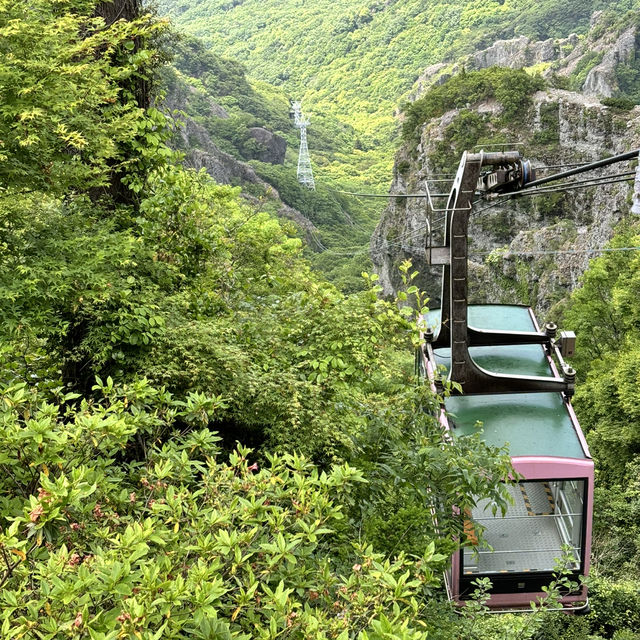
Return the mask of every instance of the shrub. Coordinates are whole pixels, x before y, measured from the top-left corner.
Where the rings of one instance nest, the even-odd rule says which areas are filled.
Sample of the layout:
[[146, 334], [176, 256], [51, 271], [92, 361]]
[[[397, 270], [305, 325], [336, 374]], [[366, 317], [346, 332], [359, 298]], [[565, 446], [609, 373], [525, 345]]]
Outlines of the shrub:
[[590, 625], [588, 620], [585, 616], [567, 615], [566, 613], [554, 612], [549, 612], [543, 618], [540, 628], [536, 637], [542, 640], [593, 640]]
[[593, 579], [590, 585], [590, 603], [592, 612], [588, 617], [593, 630], [610, 638], [614, 632], [637, 630], [640, 626], [640, 589], [637, 582], [632, 580], [614, 580], [599, 577]]
[[[436, 582], [430, 567], [433, 545], [418, 564], [402, 556], [388, 561], [364, 544], [357, 545], [346, 564], [337, 563], [332, 530], [343, 516], [338, 502], [362, 477], [356, 469], [343, 464], [321, 472], [298, 455], [267, 456], [265, 468], [258, 468], [248, 449], [240, 448], [225, 461], [217, 461], [216, 435], [199, 428], [219, 401], [193, 395], [180, 402], [142, 382], [135, 388], [118, 389], [110, 381], [97, 387], [104, 400], [72, 406], [75, 397], [65, 396], [58, 405], [44, 402], [21, 386], [3, 390], [0, 439], [3, 505], [0, 526], [0, 603], [2, 637], [65, 638], [71, 636], [105, 640], [119, 637], [154, 638], [326, 638], [426, 638], [418, 621], [424, 589]], [[143, 459], [124, 462], [137, 437], [151, 429], [174, 427], [182, 423], [182, 430], [168, 441], [147, 447]]]
[[609, 98], [603, 98], [601, 101], [603, 105], [610, 107], [616, 110], [623, 111], [628, 111], [634, 108], [636, 104], [632, 99], [625, 97], [613, 97]]
[[406, 118], [403, 127], [403, 136], [405, 140], [416, 140], [418, 128], [426, 121], [441, 116], [448, 110], [473, 105], [490, 98], [496, 98], [504, 107], [504, 118], [508, 121], [518, 120], [526, 111], [530, 103], [530, 96], [533, 92], [543, 89], [545, 85], [544, 80], [539, 75], [531, 76], [524, 71], [497, 67], [492, 67], [478, 71], [468, 72], [463, 71], [449, 79], [441, 85], [433, 87], [420, 99], [405, 107]]

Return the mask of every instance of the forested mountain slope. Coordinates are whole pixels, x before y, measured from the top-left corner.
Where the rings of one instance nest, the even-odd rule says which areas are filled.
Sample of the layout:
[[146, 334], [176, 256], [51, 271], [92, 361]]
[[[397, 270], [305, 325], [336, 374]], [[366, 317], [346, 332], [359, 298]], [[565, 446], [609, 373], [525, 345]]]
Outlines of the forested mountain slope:
[[[262, 208], [294, 222], [309, 249], [307, 255], [322, 272], [347, 291], [362, 288], [361, 272], [370, 268], [367, 252], [363, 251], [356, 257], [328, 258], [320, 253], [328, 247], [340, 251], [340, 246], [358, 244], [365, 246], [379, 216], [380, 202], [351, 199], [338, 191], [359, 189], [361, 181], [344, 175], [335, 181], [321, 180], [314, 191], [300, 185], [296, 177], [299, 136], [291, 118], [289, 98], [283, 90], [247, 77], [244, 65], [206, 50], [202, 42], [195, 38], [183, 37], [172, 41], [172, 64], [162, 69], [161, 84], [165, 95], [161, 108], [174, 120], [172, 146], [184, 152], [184, 165], [198, 169], [204, 168], [219, 183], [240, 186], [244, 196]], [[313, 157], [315, 165], [334, 162], [343, 144], [353, 136], [352, 129], [333, 120], [327, 119], [313, 128]]]
[[[505, 451], [487, 447], [478, 436], [443, 440], [436, 396], [413, 373], [413, 351], [420, 342], [418, 309], [423, 303], [410, 263], [400, 264], [404, 289], [395, 300], [385, 300], [374, 276], [366, 276], [363, 291], [347, 296], [310, 269], [300, 239], [258, 199], [241, 199], [239, 188], [215, 183], [206, 172], [187, 168], [168, 144], [173, 124], [159, 109], [160, 68], [169, 56], [167, 26], [142, 10], [139, 0], [31, 0], [27, 3], [0, 0], [0, 591], [0, 636], [9, 639], [150, 640], [284, 638], [295, 640], [470, 640], [562, 638], [634, 640], [640, 621], [640, 599], [635, 582], [616, 580], [620, 571], [637, 572], [635, 540], [625, 536], [624, 518], [637, 504], [637, 484], [628, 483], [619, 501], [602, 503], [616, 517], [612, 550], [625, 557], [591, 585], [592, 612], [586, 619], [555, 614], [540, 606], [528, 616], [487, 615], [480, 596], [460, 614], [447, 599], [440, 576], [450, 554], [483, 533], [469, 530], [463, 515], [480, 499], [505, 509], [512, 469]], [[239, 127], [238, 143], [208, 117], [251, 118], [264, 129], [261, 110], [268, 95], [266, 119], [284, 122], [281, 95], [245, 82], [241, 68], [195, 49], [164, 80], [186, 101], [195, 125], [237, 161], [261, 152]], [[601, 309], [590, 309], [591, 287], [616, 300], [615, 328], [630, 337], [619, 347], [633, 354], [637, 327], [635, 261], [603, 263], [570, 311], [583, 323], [607, 321]], [[623, 385], [613, 400], [633, 419], [636, 393], [634, 361], [616, 371]], [[621, 412], [624, 443], [615, 429], [602, 434], [603, 450], [613, 441], [622, 458], [636, 455], [637, 436]], [[606, 461], [607, 481], [625, 483], [636, 467], [623, 459]], [[606, 428], [606, 408], [594, 393], [593, 429]], [[241, 108], [233, 103], [229, 87], [247, 98]], [[557, 583], [547, 602], [553, 608], [560, 592]], [[638, 242], [631, 227], [626, 242]]]
[[204, 50], [203, 45], [196, 39], [181, 39], [173, 43], [173, 64], [162, 69], [162, 83], [165, 94], [162, 104], [162, 110], [172, 118], [173, 124], [172, 146], [184, 154], [183, 165], [198, 170], [203, 169], [220, 184], [240, 186], [246, 198], [279, 216], [293, 220], [312, 246], [318, 229], [310, 219], [283, 202], [275, 186], [261, 179], [248, 161], [256, 158], [266, 163], [282, 165], [295, 138], [288, 116], [289, 105], [285, 97], [279, 94], [267, 96], [257, 91], [247, 80], [244, 67], [233, 60], [222, 58]]
[[[339, 197], [323, 188], [351, 191], [384, 193], [392, 178], [392, 157], [400, 143], [399, 127], [404, 116], [398, 109], [410, 94], [414, 100], [434, 81], [439, 82], [462, 68], [480, 68], [492, 65], [525, 66], [532, 72], [564, 70], [552, 67], [552, 62], [564, 57], [568, 74], [558, 86], [564, 89], [581, 89], [588, 76], [596, 94], [608, 85], [611, 95], [634, 96], [640, 72], [634, 59], [610, 59], [611, 42], [593, 48], [588, 35], [594, 11], [603, 11], [597, 21], [601, 34], [615, 33], [639, 6], [637, 0], [574, 2], [434, 2], [427, 4], [413, 0], [329, 3], [257, 2], [200, 2], [195, 5], [175, 0], [161, 0], [159, 9], [172, 19], [177, 28], [199, 36], [213, 52], [239, 60], [247, 66], [248, 76], [275, 84], [291, 98], [302, 99], [306, 111], [312, 112], [309, 139], [312, 161], [321, 201], [298, 191], [290, 171], [263, 165], [261, 175], [274, 184], [286, 201], [317, 224], [317, 218], [306, 210], [320, 207], [328, 212], [321, 242], [330, 250], [314, 257], [314, 263], [347, 287], [354, 287], [357, 273], [366, 267], [367, 235], [372, 232], [382, 210], [382, 201]], [[498, 39], [521, 35], [515, 46], [499, 46]], [[532, 43], [524, 52], [522, 41]]]
[[[347, 0], [339, 3], [321, 0], [312, 3], [289, 0], [204, 0], [195, 4], [177, 0], [160, 0], [159, 7], [178, 27], [201, 37], [213, 51], [243, 61], [252, 75], [282, 87], [304, 102], [316, 121], [335, 116], [355, 129], [356, 137], [344, 152], [355, 172], [368, 174], [371, 183], [388, 183], [390, 163], [389, 152], [395, 140], [394, 111], [426, 67], [437, 62], [458, 60], [461, 56], [489, 46], [496, 40], [522, 34], [539, 40], [586, 33], [593, 12], [602, 9], [618, 16], [637, 7], [637, 0], [539, 1], [491, 0], [458, 2], [409, 0]], [[327, 172], [340, 169], [329, 166]]]

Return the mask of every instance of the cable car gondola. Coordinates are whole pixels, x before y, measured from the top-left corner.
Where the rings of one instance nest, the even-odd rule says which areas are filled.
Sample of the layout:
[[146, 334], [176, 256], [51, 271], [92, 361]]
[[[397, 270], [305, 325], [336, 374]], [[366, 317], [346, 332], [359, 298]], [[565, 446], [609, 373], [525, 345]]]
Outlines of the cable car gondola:
[[[494, 515], [490, 505], [481, 501], [466, 516], [481, 526], [484, 544], [464, 547], [453, 557], [445, 577], [450, 598], [461, 604], [472, 595], [477, 578], [490, 578], [492, 586], [487, 606], [496, 611], [529, 609], [530, 603], [546, 596], [543, 589], [553, 581], [558, 562], [562, 561], [579, 588], [562, 596], [561, 607], [576, 612], [588, 606], [587, 589], [580, 579], [589, 575], [593, 502], [594, 464], [571, 404], [576, 373], [563, 359], [574, 351], [575, 337], [571, 331], [558, 334], [555, 325], [547, 325], [542, 332], [530, 307], [514, 305], [468, 305], [467, 256], [468, 224], [473, 197], [481, 184], [500, 192], [499, 181], [520, 179], [528, 165], [522, 162], [518, 152], [481, 153], [463, 155], [447, 204], [444, 246], [428, 252], [443, 266], [441, 308], [425, 316], [425, 347], [418, 352], [420, 369], [435, 389], [442, 371], [460, 390], [443, 399], [446, 416], [441, 418], [447, 437], [463, 437], [482, 428], [483, 439], [492, 446], [508, 446], [513, 466], [521, 480], [508, 487], [513, 503], [504, 514]], [[496, 167], [497, 177], [491, 177], [490, 167]]]

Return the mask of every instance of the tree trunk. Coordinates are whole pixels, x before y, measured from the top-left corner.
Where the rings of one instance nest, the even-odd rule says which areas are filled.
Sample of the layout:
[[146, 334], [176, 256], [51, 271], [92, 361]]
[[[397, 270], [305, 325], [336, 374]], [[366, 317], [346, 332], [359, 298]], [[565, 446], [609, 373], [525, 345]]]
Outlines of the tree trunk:
[[141, 14], [141, 0], [107, 0], [99, 3], [95, 11], [96, 15], [105, 19], [107, 25], [111, 24], [119, 19], [123, 19], [129, 21], [134, 19]]
[[[119, 20], [133, 21], [142, 15], [142, 0], [105, 0], [98, 3], [95, 10], [96, 16], [104, 18], [106, 25], [110, 25]], [[139, 107], [147, 109], [150, 105], [150, 88], [148, 82], [139, 78], [132, 87], [127, 87], [132, 90], [135, 96]], [[133, 51], [138, 51], [144, 44], [139, 37], [134, 40], [135, 47]]]
[[[94, 12], [95, 16], [103, 18], [107, 27], [119, 20], [132, 21], [142, 16], [142, 0], [101, 0], [97, 5]], [[131, 205], [135, 203], [136, 199], [134, 193], [121, 180], [124, 174], [119, 170], [113, 170], [108, 187], [92, 191], [91, 196], [100, 200], [104, 195], [108, 195], [114, 203], [120, 204]], [[128, 95], [133, 95], [137, 106], [143, 109], [149, 108], [151, 87], [149, 79], [139, 76], [121, 82], [122, 86]], [[143, 38], [138, 37], [134, 38], [134, 52], [145, 46]], [[117, 65], [117, 55], [113, 60]]]

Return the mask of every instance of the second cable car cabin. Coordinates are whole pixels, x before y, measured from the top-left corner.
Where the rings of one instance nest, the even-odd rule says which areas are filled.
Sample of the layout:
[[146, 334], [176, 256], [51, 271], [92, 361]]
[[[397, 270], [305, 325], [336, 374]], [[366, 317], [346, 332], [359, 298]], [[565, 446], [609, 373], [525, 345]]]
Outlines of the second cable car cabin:
[[[450, 596], [460, 604], [473, 593], [475, 579], [488, 577], [492, 584], [488, 606], [495, 610], [527, 609], [531, 602], [546, 596], [542, 588], [552, 583], [558, 561], [564, 561], [574, 581], [589, 573], [594, 474], [593, 461], [571, 405], [576, 373], [563, 360], [572, 353], [575, 337], [569, 332], [556, 336], [555, 324], [541, 331], [530, 308], [512, 305], [467, 305], [467, 227], [480, 172], [492, 167], [517, 171], [522, 164], [518, 152], [464, 154], [448, 201], [444, 245], [433, 252], [432, 264], [443, 264], [442, 308], [426, 316], [426, 345], [420, 353], [420, 368], [435, 386], [443, 372], [463, 390], [446, 398], [441, 423], [453, 438], [473, 433], [481, 422], [486, 444], [508, 447], [514, 469], [522, 479], [508, 489], [514, 502], [505, 515], [493, 515], [490, 505], [480, 502], [466, 517], [482, 526], [484, 545], [462, 549], [454, 556], [446, 578]], [[561, 601], [563, 607], [576, 611], [587, 605], [586, 587], [581, 585], [576, 593], [566, 594]]]

